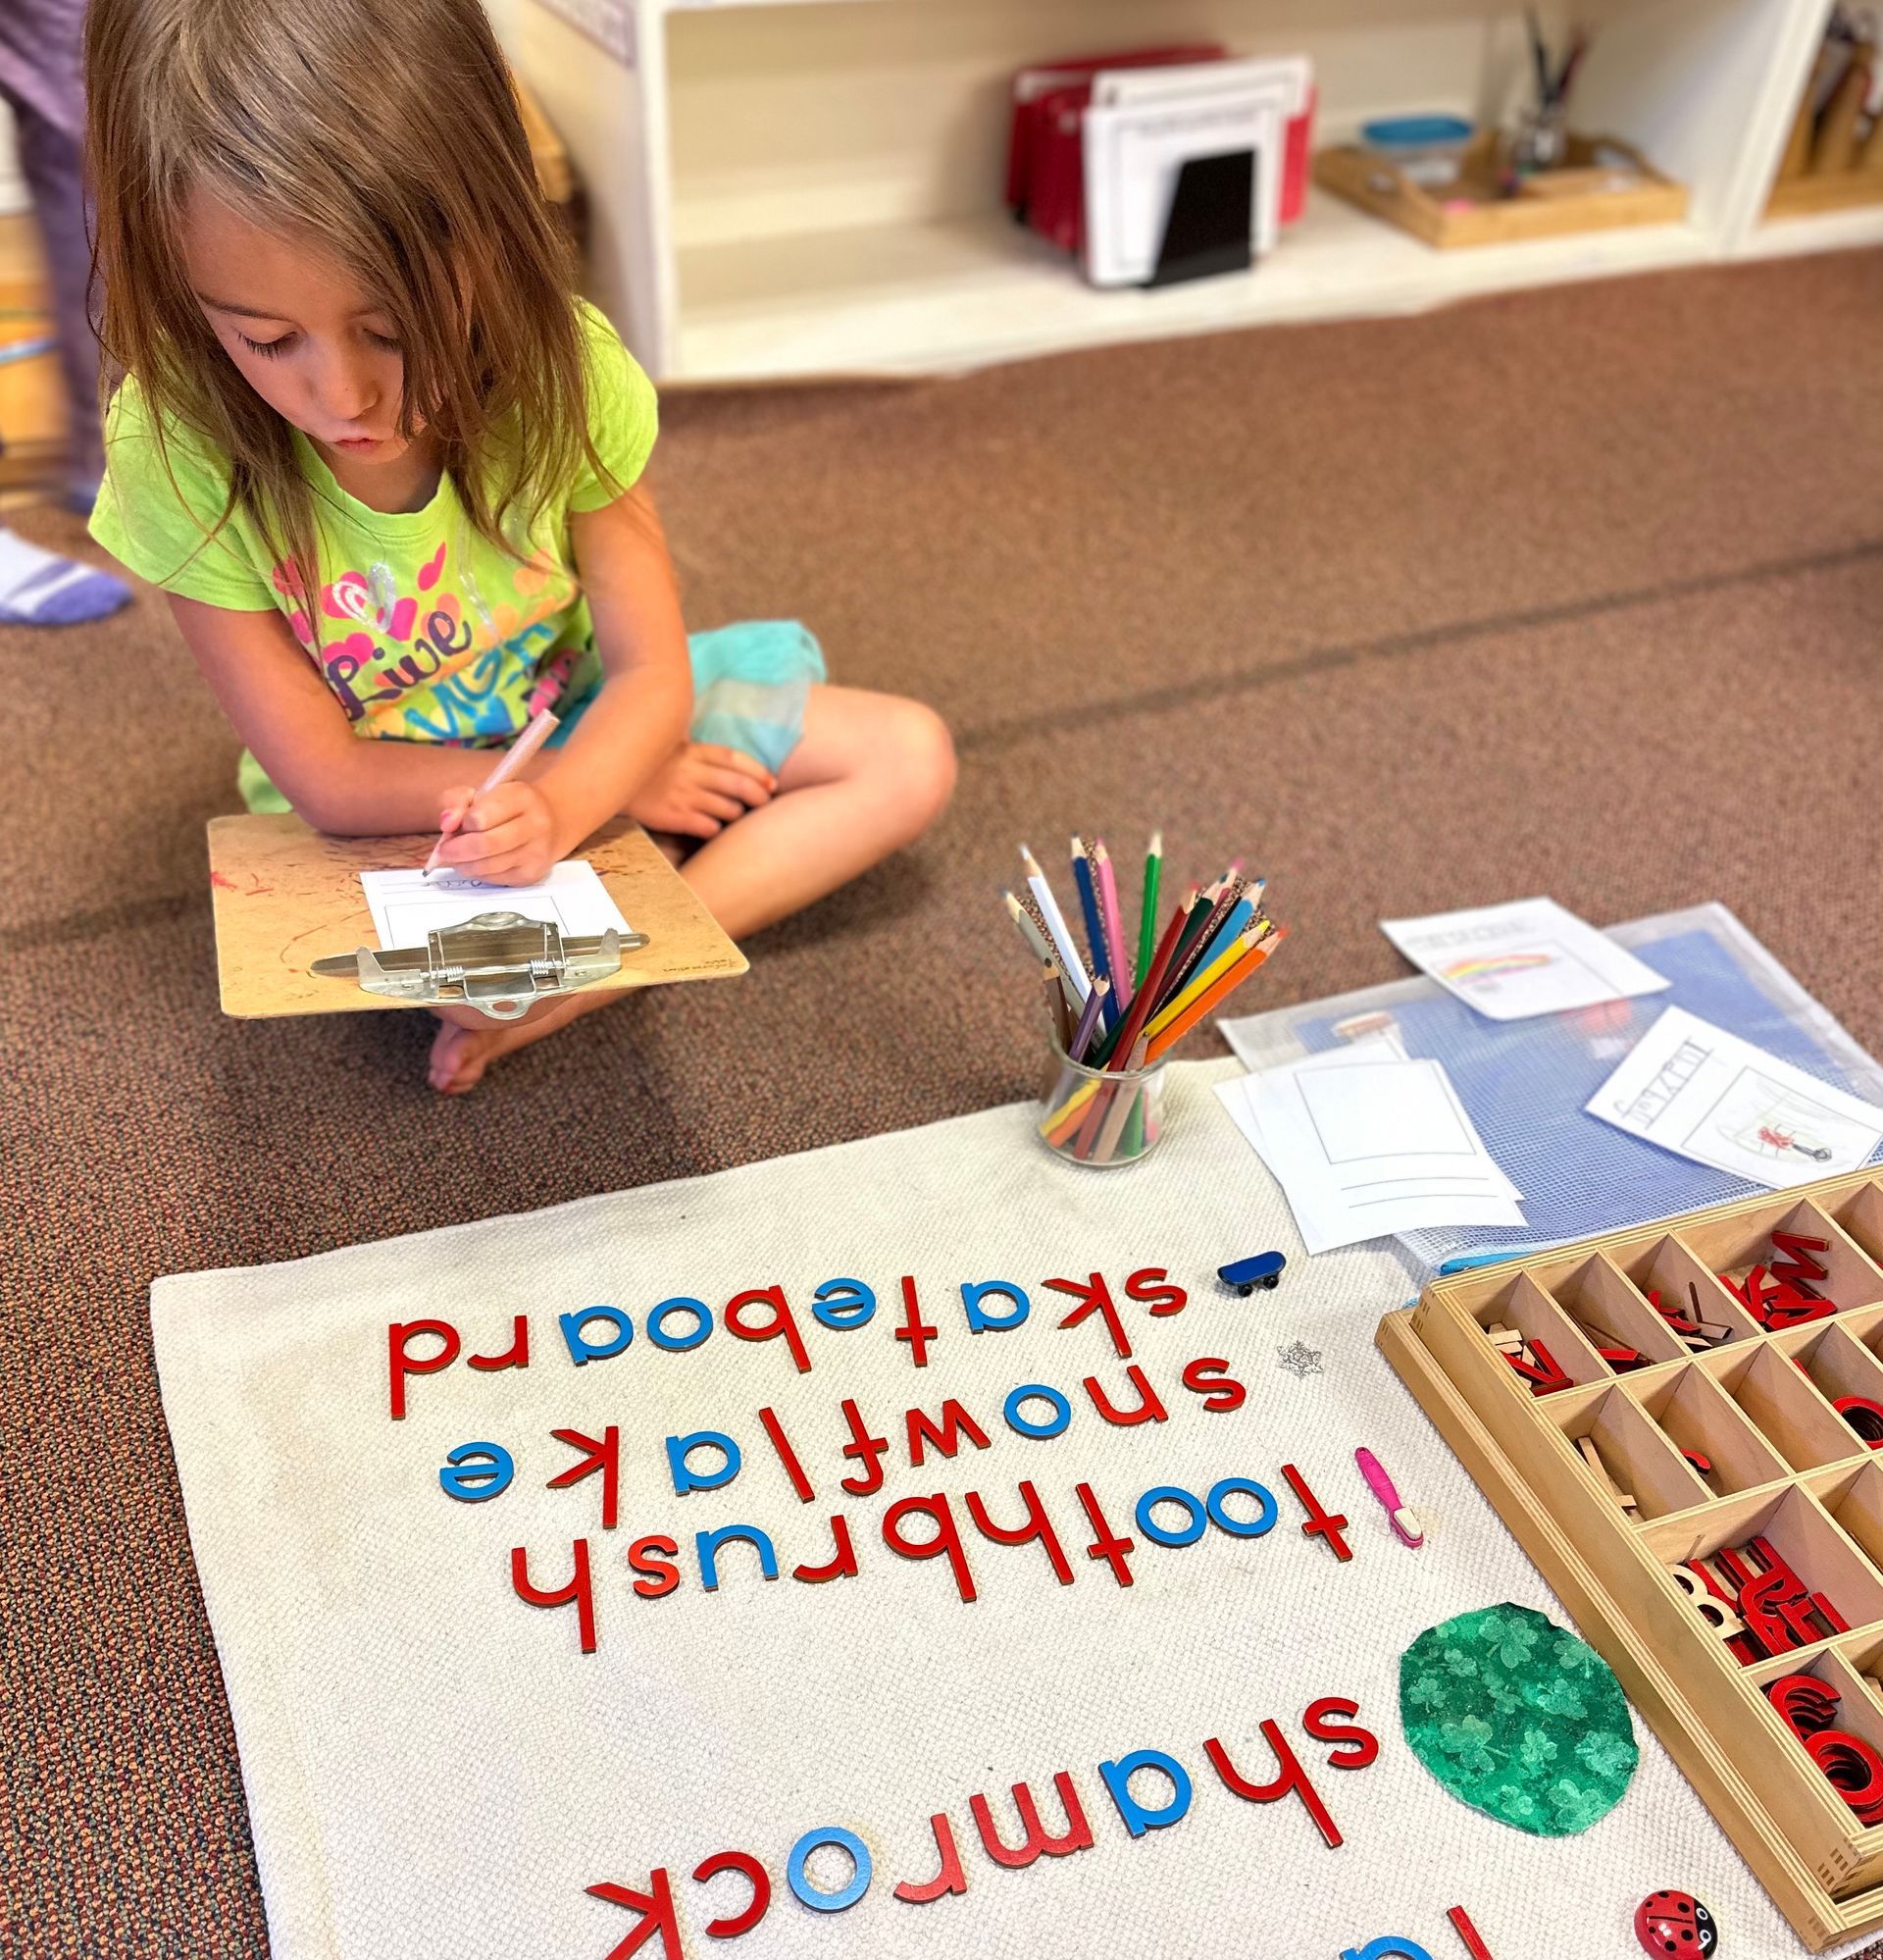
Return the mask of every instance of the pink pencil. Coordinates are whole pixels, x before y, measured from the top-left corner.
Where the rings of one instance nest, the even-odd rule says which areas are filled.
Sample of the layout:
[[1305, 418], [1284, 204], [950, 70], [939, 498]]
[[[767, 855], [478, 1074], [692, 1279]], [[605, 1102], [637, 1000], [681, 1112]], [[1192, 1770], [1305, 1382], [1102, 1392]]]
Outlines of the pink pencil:
[[459, 810], [451, 831], [442, 831], [424, 868], [423, 876], [429, 878], [437, 867], [439, 851], [447, 838], [462, 829], [466, 818], [478, 799], [499, 786], [533, 756], [559, 725], [558, 716], [544, 708], [533, 718]]
[[1121, 921], [1121, 914], [1114, 871], [1104, 842], [1097, 841], [1094, 852], [1099, 895], [1099, 903], [1114, 989], [1117, 995], [1116, 1006], [1120, 1012], [1129, 1007], [1133, 995], [1131, 969], [1126, 957]]

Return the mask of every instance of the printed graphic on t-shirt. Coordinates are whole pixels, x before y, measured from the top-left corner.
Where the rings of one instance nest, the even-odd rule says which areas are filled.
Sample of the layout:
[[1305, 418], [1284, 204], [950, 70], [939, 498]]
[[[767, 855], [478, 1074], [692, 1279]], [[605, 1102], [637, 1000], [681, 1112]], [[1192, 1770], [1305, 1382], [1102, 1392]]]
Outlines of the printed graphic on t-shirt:
[[445, 542], [412, 575], [416, 590], [402, 591], [397, 573], [382, 559], [364, 569], [347, 569], [321, 588], [317, 614], [308, 605], [304, 581], [291, 560], [273, 567], [273, 583], [291, 631], [316, 663], [349, 720], [374, 737], [471, 745], [511, 736], [534, 713], [561, 700], [582, 648], [567, 645], [545, 660], [579, 596], [578, 583], [567, 569], [539, 563], [515, 563], [504, 572], [489, 549], [479, 553], [485, 576], [503, 578], [509, 594], [492, 603], [467, 563], [456, 565]]

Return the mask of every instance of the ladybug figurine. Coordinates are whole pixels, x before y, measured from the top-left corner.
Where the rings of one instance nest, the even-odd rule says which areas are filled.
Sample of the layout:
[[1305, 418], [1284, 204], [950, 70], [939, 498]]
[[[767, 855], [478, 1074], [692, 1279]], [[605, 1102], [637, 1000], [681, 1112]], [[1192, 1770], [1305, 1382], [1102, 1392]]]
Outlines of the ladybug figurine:
[[1718, 1944], [1716, 1924], [1706, 1907], [1688, 1893], [1665, 1888], [1650, 1894], [1637, 1908], [1634, 1924], [1638, 1940], [1647, 1953], [1656, 1956], [1712, 1956]]

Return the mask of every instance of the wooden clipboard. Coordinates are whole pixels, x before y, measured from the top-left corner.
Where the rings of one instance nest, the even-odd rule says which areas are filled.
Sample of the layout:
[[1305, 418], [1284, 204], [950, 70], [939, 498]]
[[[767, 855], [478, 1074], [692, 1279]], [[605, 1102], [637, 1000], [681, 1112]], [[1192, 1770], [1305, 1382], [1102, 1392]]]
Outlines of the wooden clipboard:
[[[416, 1005], [368, 994], [355, 981], [312, 973], [314, 959], [378, 945], [359, 873], [364, 870], [423, 864], [436, 837], [344, 838], [322, 835], [291, 814], [229, 815], [210, 820], [207, 831], [222, 1008], [232, 1017], [259, 1017], [382, 1010]], [[597, 831], [575, 854], [590, 861], [633, 929], [648, 935], [648, 946], [624, 954], [621, 968], [582, 991], [609, 993], [682, 981], [732, 977], [747, 971], [747, 960], [639, 826], [618, 818]]]

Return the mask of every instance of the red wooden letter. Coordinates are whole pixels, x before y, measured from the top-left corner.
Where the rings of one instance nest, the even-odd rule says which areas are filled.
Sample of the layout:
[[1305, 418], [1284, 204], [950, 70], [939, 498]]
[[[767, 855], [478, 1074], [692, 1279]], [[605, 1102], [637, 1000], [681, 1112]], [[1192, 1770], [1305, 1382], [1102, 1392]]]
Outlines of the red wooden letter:
[[762, 1863], [750, 1854], [735, 1850], [729, 1850], [708, 1857], [693, 1870], [692, 1880], [702, 1884], [723, 1871], [735, 1871], [746, 1879], [751, 1885], [751, 1897], [746, 1907], [738, 1914], [712, 1919], [703, 1929], [708, 1936], [716, 1939], [736, 1937], [749, 1931], [764, 1918], [771, 1900], [771, 1881]]
[[1079, 1324], [1095, 1312], [1101, 1315], [1108, 1330], [1117, 1356], [1129, 1360], [1134, 1352], [1102, 1274], [1094, 1271], [1086, 1283], [1058, 1278], [1047, 1279], [1044, 1283], [1047, 1287], [1075, 1296], [1083, 1303], [1075, 1308], [1057, 1324], [1062, 1330]]
[[819, 1583], [840, 1577], [857, 1575], [857, 1564], [846, 1519], [839, 1513], [830, 1519], [836, 1555], [823, 1566], [799, 1565], [792, 1570], [791, 1575], [794, 1579], [809, 1583]]
[[[1313, 1702], [1303, 1715], [1303, 1728], [1308, 1734], [1318, 1740], [1346, 1745], [1333, 1751], [1328, 1758], [1330, 1767], [1346, 1770], [1363, 1769], [1375, 1761], [1379, 1752], [1378, 1738], [1366, 1728], [1349, 1725], [1357, 1714], [1357, 1703], [1348, 1698], [1326, 1697]], [[1333, 1714], [1346, 1719], [1343, 1723], [1330, 1723], [1327, 1718]]]
[[514, 1547], [511, 1552], [511, 1572], [513, 1587], [518, 1596], [533, 1606], [546, 1608], [575, 1603], [577, 1607], [581, 1651], [585, 1654], [595, 1651], [596, 1639], [587, 1539], [584, 1537], [573, 1542], [573, 1576], [567, 1585], [553, 1592], [540, 1591], [532, 1584], [529, 1575], [529, 1561], [526, 1547]]
[[968, 1887], [948, 1817], [944, 1814], [935, 1814], [930, 1821], [940, 1856], [940, 1870], [936, 1879], [920, 1884], [904, 1882], [894, 1887], [893, 1897], [908, 1903], [925, 1904], [944, 1895], [965, 1893]]
[[939, 1337], [938, 1327], [922, 1321], [916, 1285], [913, 1276], [904, 1275], [900, 1282], [904, 1306], [904, 1324], [894, 1330], [894, 1338], [911, 1344], [913, 1365], [918, 1367], [926, 1367], [927, 1345]]
[[677, 1558], [678, 1548], [676, 1541], [662, 1534], [639, 1538], [628, 1547], [627, 1562], [632, 1571], [642, 1575], [635, 1580], [633, 1590], [639, 1596], [646, 1598], [662, 1597], [676, 1589], [679, 1583], [679, 1569], [672, 1561]]
[[1104, 1558], [1108, 1563], [1119, 1587], [1128, 1587], [1134, 1582], [1129, 1568], [1129, 1557], [1136, 1548], [1134, 1539], [1116, 1536], [1111, 1529], [1095, 1495], [1089, 1484], [1079, 1483], [1075, 1489], [1095, 1534], [1094, 1541], [1088, 1549], [1088, 1556], [1094, 1559]]
[[859, 1461], [864, 1468], [860, 1476], [841, 1479], [840, 1489], [855, 1495], [870, 1495], [883, 1486], [884, 1476], [880, 1459], [889, 1447], [887, 1438], [871, 1435], [853, 1399], [845, 1399], [840, 1406], [849, 1425], [852, 1441], [842, 1447], [841, 1454]]
[[512, 1367], [525, 1367], [529, 1366], [529, 1319], [527, 1315], [518, 1315], [513, 1319], [513, 1339], [511, 1347], [499, 1356], [467, 1356], [468, 1366], [474, 1369], [494, 1371]]
[[966, 1507], [978, 1531], [991, 1541], [1006, 1545], [1019, 1545], [1036, 1539], [1040, 1542], [1061, 1585], [1074, 1583], [1074, 1575], [1034, 1484], [1024, 1480], [1018, 1487], [1027, 1507], [1028, 1523], [1018, 1529], [1007, 1530], [992, 1522], [979, 1492], [970, 1491], [965, 1494]]
[[[976, 1587], [945, 1492], [929, 1497], [909, 1497], [889, 1506], [882, 1521], [882, 1535], [890, 1548], [907, 1559], [924, 1560], [946, 1555], [961, 1600], [971, 1604], [977, 1597]], [[927, 1515], [938, 1523], [938, 1535], [926, 1541], [909, 1541], [901, 1532], [901, 1520], [912, 1513]]]
[[1134, 1364], [1126, 1368], [1126, 1377], [1137, 1390], [1140, 1398], [1137, 1407], [1129, 1412], [1121, 1412], [1110, 1403], [1095, 1376], [1085, 1378], [1083, 1384], [1098, 1415], [1108, 1423], [1119, 1426], [1132, 1426], [1148, 1420], [1160, 1422], [1167, 1419], [1167, 1412], [1139, 1367]]
[[[728, 1303], [724, 1315], [725, 1323], [735, 1336], [745, 1341], [757, 1342], [783, 1337], [799, 1372], [809, 1372], [812, 1365], [782, 1287], [776, 1284], [740, 1293]], [[773, 1308], [770, 1319], [760, 1326], [747, 1327], [740, 1315], [746, 1306], [763, 1303]]]
[[551, 1432], [555, 1439], [586, 1453], [581, 1462], [548, 1480], [547, 1489], [567, 1488], [599, 1469], [602, 1473], [601, 1524], [606, 1531], [615, 1528], [618, 1516], [619, 1425], [608, 1425], [599, 1441], [572, 1429], [556, 1429]]
[[911, 1467], [921, 1467], [925, 1460], [925, 1444], [932, 1444], [945, 1457], [952, 1459], [957, 1453], [964, 1435], [980, 1450], [989, 1447], [989, 1437], [956, 1400], [950, 1399], [943, 1403], [939, 1423], [917, 1408], [906, 1412], [907, 1442]]
[[767, 1406], [759, 1411], [759, 1419], [791, 1483], [794, 1492], [803, 1503], [813, 1501], [814, 1490], [775, 1412]]
[[1263, 1720], [1259, 1726], [1283, 1772], [1271, 1784], [1250, 1783], [1236, 1771], [1222, 1743], [1213, 1737], [1205, 1742], [1206, 1753], [1226, 1787], [1239, 1796], [1257, 1803], [1273, 1802], [1293, 1790], [1298, 1793], [1329, 1848], [1338, 1847], [1343, 1840], [1337, 1826], [1313, 1787], [1305, 1770], [1273, 1721]]
[[[408, 1374], [428, 1375], [448, 1367], [460, 1350], [460, 1335], [450, 1323], [435, 1319], [423, 1319], [405, 1323], [393, 1323], [388, 1326], [388, 1346], [390, 1412], [392, 1419], [403, 1419], [406, 1414], [405, 1379]], [[438, 1354], [427, 1360], [413, 1359], [406, 1354], [409, 1338], [421, 1334], [436, 1335], [445, 1343]]]
[[606, 1882], [585, 1887], [587, 1894], [642, 1914], [641, 1922], [605, 1956], [605, 1960], [627, 1960], [657, 1933], [660, 1936], [663, 1960], [684, 1960], [683, 1947], [666, 1868], [653, 1869], [649, 1893], [643, 1893]]
[[[1202, 1396], [1204, 1410], [1210, 1413], [1229, 1413], [1242, 1406], [1247, 1398], [1247, 1388], [1228, 1374], [1230, 1364], [1227, 1359], [1206, 1357], [1195, 1360], [1184, 1368], [1181, 1379], [1186, 1388]], [[1224, 1377], [1218, 1381], [1212, 1377]]]
[[1162, 1316], [1178, 1314], [1187, 1304], [1188, 1296], [1184, 1289], [1169, 1281], [1167, 1268], [1160, 1266], [1144, 1268], [1130, 1274], [1125, 1281], [1124, 1290], [1131, 1299], [1146, 1304], [1151, 1316]]
[[1025, 1837], [1017, 1848], [1006, 1846], [995, 1829], [987, 1798], [978, 1792], [970, 1798], [970, 1806], [986, 1852], [992, 1861], [1007, 1869], [1026, 1869], [1042, 1856], [1060, 1857], [1091, 1847], [1094, 1840], [1069, 1773], [1056, 1773], [1053, 1780], [1067, 1818], [1067, 1829], [1061, 1836], [1049, 1837], [1043, 1833], [1030, 1787], [1025, 1781], [1012, 1786], [1011, 1792]]
[[1353, 1556], [1341, 1533], [1349, 1523], [1344, 1515], [1326, 1513], [1305, 1480], [1293, 1465], [1284, 1465], [1282, 1473], [1308, 1514], [1302, 1528], [1302, 1536], [1324, 1535], [1340, 1562], [1348, 1562]]

